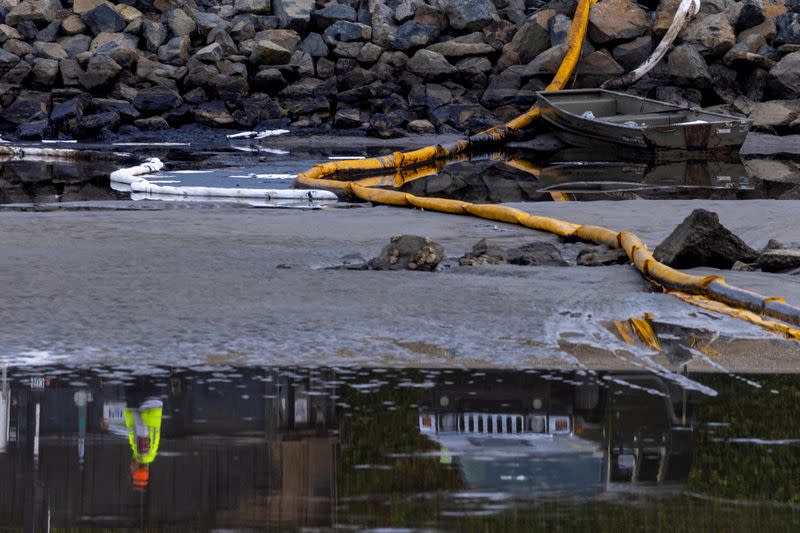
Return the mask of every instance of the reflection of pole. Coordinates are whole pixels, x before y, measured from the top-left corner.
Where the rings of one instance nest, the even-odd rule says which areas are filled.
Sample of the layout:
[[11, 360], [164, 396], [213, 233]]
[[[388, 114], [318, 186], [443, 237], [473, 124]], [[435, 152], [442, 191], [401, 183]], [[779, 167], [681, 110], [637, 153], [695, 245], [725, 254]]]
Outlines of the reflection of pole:
[[8, 442], [8, 438], [10, 427], [10, 392], [7, 379], [7, 367], [3, 364], [2, 371], [2, 376], [0, 380], [0, 453], [7, 451]]
[[78, 409], [78, 443], [77, 441], [79, 465], [83, 468], [85, 457], [85, 448], [86, 428], [88, 393], [82, 390], [78, 390], [74, 395], [74, 401]]
[[37, 402], [35, 405], [35, 427], [33, 443], [33, 455], [34, 459], [38, 464], [39, 448], [40, 436], [40, 432], [41, 404]]

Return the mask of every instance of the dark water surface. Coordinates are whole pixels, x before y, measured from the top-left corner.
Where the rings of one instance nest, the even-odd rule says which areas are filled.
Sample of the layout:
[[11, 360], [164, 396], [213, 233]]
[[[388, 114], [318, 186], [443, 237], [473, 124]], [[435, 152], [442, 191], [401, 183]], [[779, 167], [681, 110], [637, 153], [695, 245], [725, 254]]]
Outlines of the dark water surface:
[[[522, 151], [477, 155], [468, 160], [454, 161], [382, 176], [370, 176], [357, 178], [373, 186], [396, 187], [419, 196], [433, 196], [485, 203], [568, 200], [575, 201], [646, 199], [795, 199], [800, 197], [800, 167], [792, 161], [741, 161], [734, 156], [721, 160], [688, 159], [666, 160], [619, 159], [621, 154], [570, 149], [546, 154]], [[130, 192], [112, 189], [107, 176], [115, 169], [132, 165], [146, 157], [157, 155], [167, 164], [163, 172], [147, 177], [152, 183], [179, 187], [184, 186], [285, 189], [293, 186], [293, 176], [318, 163], [351, 157], [366, 157], [363, 151], [286, 150], [262, 148], [257, 152], [237, 150], [233, 147], [227, 150], [195, 151], [183, 148], [141, 150], [123, 160], [57, 161], [13, 160], [0, 163], [0, 204], [36, 204], [87, 201], [130, 200]], [[137, 193], [135, 200], [152, 199]]]
[[[0, 524], [12, 530], [111, 530], [142, 527], [170, 531], [387, 528], [477, 531], [794, 531], [800, 529], [800, 377], [793, 375], [755, 375], [744, 378], [718, 374], [693, 374], [689, 377], [718, 392], [714, 397], [690, 391], [653, 374], [637, 373], [338, 368], [174, 368], [96, 367], [81, 369], [36, 366], [9, 368], [1, 389], [0, 431]], [[159, 437], [146, 468], [134, 459], [135, 440], [129, 440], [125, 413], [161, 404]]]

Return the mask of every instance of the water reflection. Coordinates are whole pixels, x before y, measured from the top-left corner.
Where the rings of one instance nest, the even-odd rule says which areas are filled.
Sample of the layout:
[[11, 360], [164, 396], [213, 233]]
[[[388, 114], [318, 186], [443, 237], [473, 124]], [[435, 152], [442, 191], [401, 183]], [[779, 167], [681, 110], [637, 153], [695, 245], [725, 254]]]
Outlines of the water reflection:
[[[512, 371], [258, 368], [157, 369], [32, 367], [7, 369], [0, 390], [0, 524], [33, 532], [54, 528], [178, 527], [189, 529], [364, 526], [375, 527], [485, 528], [508, 527], [523, 529], [553, 523], [632, 525], [655, 512], [668, 527], [724, 510], [728, 520], [750, 520], [753, 515], [784, 525], [798, 518], [791, 504], [800, 500], [795, 481], [800, 470], [795, 454], [800, 428], [793, 417], [800, 395], [798, 376], [757, 376], [745, 381], [721, 373], [689, 376], [720, 393], [712, 398], [650, 373]], [[758, 417], [774, 412], [774, 423]]]

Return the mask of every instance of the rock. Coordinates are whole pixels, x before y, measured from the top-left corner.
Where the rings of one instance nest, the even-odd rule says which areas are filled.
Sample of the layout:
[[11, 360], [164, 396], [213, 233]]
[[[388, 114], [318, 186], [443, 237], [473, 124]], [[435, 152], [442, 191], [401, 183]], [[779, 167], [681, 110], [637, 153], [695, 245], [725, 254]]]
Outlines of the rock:
[[34, 54], [38, 57], [48, 59], [57, 60], [66, 59], [68, 56], [66, 52], [62, 46], [56, 43], [46, 42], [35, 42], [33, 46]]
[[73, 0], [73, 12], [80, 15], [90, 10], [105, 2], [105, 0]]
[[61, 23], [61, 31], [66, 35], [75, 35], [82, 34], [87, 28], [78, 15], [74, 14], [64, 19]]
[[250, 13], [257, 15], [266, 15], [270, 14], [271, 8], [271, 0], [235, 0], [234, 5], [234, 14]]
[[321, 35], [312, 31], [306, 36], [301, 45], [301, 50], [313, 57], [327, 57], [329, 50]]
[[291, 57], [291, 53], [287, 49], [280, 46], [269, 40], [262, 40], [257, 42], [249, 58], [250, 62], [255, 65], [276, 65], [288, 63]]
[[20, 124], [16, 132], [16, 133], [19, 138], [23, 140], [40, 140], [48, 138], [52, 136], [52, 132], [48, 120], [36, 120]]
[[165, 12], [162, 16], [162, 23], [166, 25], [174, 36], [179, 37], [189, 36], [193, 32], [196, 30], [197, 26], [193, 18], [188, 15], [182, 9], [176, 8]]
[[312, 27], [319, 31], [323, 31], [329, 26], [339, 20], [353, 22], [357, 22], [357, 15], [356, 10], [352, 7], [345, 4], [331, 3], [311, 13], [310, 20]]
[[440, 31], [445, 30], [448, 26], [447, 16], [443, 10], [437, 7], [423, 3], [418, 3], [415, 8], [413, 20], [421, 24], [437, 27]]
[[94, 109], [101, 112], [113, 111], [120, 115], [121, 119], [127, 120], [131, 120], [139, 118], [140, 114], [132, 104], [124, 100], [119, 100], [103, 98], [97, 98], [92, 100], [91, 104]]
[[407, 132], [415, 134], [434, 134], [436, 130], [433, 124], [427, 120], [421, 119], [410, 121], [407, 126]]
[[77, 60], [73, 59], [59, 61], [59, 68], [63, 85], [66, 87], [78, 87], [80, 84], [80, 76], [84, 73]]
[[174, 91], [164, 87], [154, 87], [147, 89], [143, 89], [139, 91], [133, 101], [134, 107], [140, 112], [146, 114], [159, 114], [179, 107], [183, 102], [180, 96]]
[[281, 22], [282, 27], [293, 29], [297, 31], [301, 31], [305, 29], [310, 20], [311, 12], [314, 6], [314, 0], [274, 0], [273, 5], [274, 14], [278, 16]]
[[675, 47], [669, 55], [667, 63], [667, 71], [676, 83], [680, 85], [691, 86], [697, 86], [703, 88], [711, 86], [711, 77], [705, 60], [694, 46], [685, 44]]
[[36, 58], [33, 63], [32, 69], [30, 75], [31, 85], [36, 88], [49, 89], [55, 86], [59, 71], [59, 64], [57, 60], [40, 58]]
[[259, 31], [254, 37], [254, 41], [264, 40], [268, 40], [286, 49], [291, 52], [295, 50], [302, 40], [300, 35], [295, 30], [281, 29], [268, 29], [270, 30]]
[[729, 269], [736, 261], [753, 262], [759, 254], [721, 224], [717, 214], [703, 209], [696, 209], [653, 251], [655, 259], [671, 267], [680, 269], [700, 267], [704, 266], [725, 269]]
[[553, 46], [566, 43], [567, 41], [569, 30], [571, 26], [571, 19], [565, 15], [557, 12], [549, 21], [548, 26], [550, 37], [550, 42]]
[[364, 44], [360, 50], [356, 59], [360, 62], [365, 63], [373, 63], [377, 61], [380, 57], [384, 50], [379, 46], [373, 43], [369, 42]]
[[157, 116], [159, 117], [153, 117], [145, 118], [134, 120], [133, 124], [138, 128], [144, 131], [154, 131], [167, 130], [171, 128], [169, 124], [163, 117]]
[[542, 75], [550, 75], [555, 73], [559, 67], [567, 51], [567, 45], [558, 45], [544, 51], [526, 65], [521, 72], [522, 76], [526, 78]]
[[508, 254], [506, 249], [496, 243], [494, 240], [483, 238], [474, 245], [471, 251], [466, 253], [463, 257], [459, 259], [459, 264], [463, 266], [473, 266], [487, 264], [503, 264], [507, 263]]
[[783, 98], [796, 98], [800, 97], [800, 51], [785, 55], [769, 72], [767, 83], [771, 93], [774, 97]]
[[580, 251], [577, 257], [576, 261], [579, 266], [603, 266], [629, 263], [630, 261], [624, 250], [620, 249], [585, 249]]
[[779, 128], [788, 126], [800, 116], [800, 101], [796, 100], [772, 100], [772, 101], [756, 103], [749, 118], [752, 122], [753, 129], [766, 129]]
[[0, 24], [0, 45], [11, 39], [21, 40], [23, 37], [21, 33], [16, 29], [12, 27], [5, 24]]
[[90, 58], [85, 71], [79, 74], [79, 82], [82, 87], [88, 91], [104, 89], [110, 87], [114, 82], [122, 69], [120, 65], [110, 57], [103, 55], [95, 55]]
[[521, 28], [516, 33], [509, 44], [504, 48], [504, 52], [508, 50], [518, 55], [519, 63], [528, 63], [536, 58], [549, 47], [549, 20], [557, 13], [552, 10], [542, 10], [531, 16]]
[[507, 261], [509, 264], [520, 265], [543, 266], [567, 266], [570, 264], [564, 260], [558, 248], [553, 244], [546, 242], [532, 242], [517, 248], [512, 248], [507, 251]]
[[786, 13], [777, 17], [775, 21], [777, 33], [774, 39], [774, 45], [779, 46], [787, 44], [800, 44], [800, 13]]
[[169, 64], [179, 66], [184, 65], [189, 58], [189, 53], [190, 41], [188, 37], [185, 36], [181, 37], [174, 37], [158, 48], [158, 57], [160, 61]]
[[593, 43], [603, 44], [611, 41], [637, 38], [650, 29], [650, 21], [645, 11], [631, 0], [605, 0], [591, 6], [588, 30], [589, 37]]
[[372, 28], [365, 24], [351, 22], [340, 20], [331, 25], [324, 31], [323, 36], [326, 42], [331, 45], [335, 45], [340, 42], [351, 42], [370, 41], [372, 34]]
[[49, 93], [35, 92], [25, 92], [19, 96], [8, 106], [0, 112], [0, 120], [19, 126], [21, 124], [39, 118], [45, 118], [49, 115], [50, 105], [50, 97]]
[[402, 24], [397, 30], [394, 37], [394, 48], [403, 51], [424, 47], [435, 41], [441, 33], [437, 27], [429, 25], [421, 24], [413, 20], [411, 20]]
[[167, 30], [161, 23], [148, 20], [144, 20], [142, 28], [142, 37], [145, 45], [145, 49], [151, 52], [157, 52], [159, 47], [166, 41], [167, 34]]
[[429, 50], [439, 53], [446, 57], [454, 57], [458, 58], [468, 56], [480, 56], [492, 53], [494, 50], [491, 46], [483, 42], [477, 43], [471, 43], [459, 42], [457, 38], [452, 40], [435, 44], [428, 47]]
[[369, 117], [366, 113], [355, 108], [345, 107], [340, 107], [336, 112], [334, 116], [333, 125], [335, 128], [348, 129], [361, 127], [364, 123], [369, 121]]
[[757, 270], [755, 266], [740, 261], [736, 261], [731, 268], [732, 271], [738, 271], [749, 272]]
[[612, 54], [614, 58], [627, 72], [637, 67], [649, 56], [653, 49], [652, 38], [646, 35], [635, 39], [629, 42], [621, 44], [613, 49]]
[[769, 52], [771, 48], [766, 45], [766, 41], [761, 35], [753, 34], [742, 39], [727, 52], [723, 58], [723, 62], [730, 67], [742, 67], [749, 68], [758, 67], [770, 70], [776, 63], [776, 61], [759, 53], [760, 49]]
[[59, 40], [59, 43], [65, 52], [68, 58], [74, 58], [81, 53], [89, 50], [91, 42], [91, 38], [87, 35], [72, 35], [74, 36], [65, 37]]
[[126, 23], [123, 17], [114, 7], [110, 2], [103, 2], [85, 12], [81, 16], [81, 21], [88, 26], [94, 35], [106, 32], [112, 33], [116, 32], [120, 32], [125, 28]]
[[53, 3], [48, 0], [24, 0], [12, 8], [5, 16], [5, 24], [12, 26], [17, 26], [22, 22], [32, 22], [39, 27], [43, 27], [49, 24], [55, 20], [57, 15], [56, 10]]
[[443, 55], [426, 49], [422, 49], [417, 51], [409, 61], [408, 68], [411, 72], [420, 76], [426, 79], [435, 79], [448, 77], [456, 72], [455, 67], [449, 63]]
[[766, 17], [762, 0], [749, 0], [743, 3], [733, 25], [734, 29], [737, 34], [743, 31], [757, 26], [765, 21]]
[[134, 21], [143, 17], [143, 13], [139, 10], [132, 6], [122, 3], [118, 3], [116, 8], [127, 24], [134, 22]]
[[77, 126], [74, 128], [73, 133], [77, 138], [94, 138], [104, 130], [114, 131], [118, 128], [120, 121], [120, 116], [111, 110], [106, 112], [83, 116], [78, 122]]
[[202, 103], [193, 110], [193, 114], [194, 120], [202, 124], [214, 127], [230, 127], [234, 125], [234, 120], [227, 108], [222, 100], [216, 100], [214, 101]]
[[489, 0], [447, 0], [445, 9], [450, 25], [450, 26], [458, 30], [471, 31], [477, 31], [488, 25], [497, 15], [497, 11], [493, 3]]
[[207, 63], [214, 63], [223, 59], [224, 53], [221, 46], [215, 42], [198, 50], [193, 57], [198, 60]]
[[513, 103], [521, 87], [521, 77], [515, 70], [507, 69], [496, 76], [492, 77], [486, 89], [481, 97], [481, 103], [489, 108], [494, 108]]
[[428, 238], [410, 235], [394, 236], [388, 245], [383, 248], [379, 256], [370, 260], [369, 267], [375, 270], [404, 270], [433, 271], [444, 257], [444, 250], [442, 246]]
[[17, 65], [20, 61], [20, 57], [12, 53], [6, 51], [0, 48], [0, 77], [4, 76], [8, 72]]
[[773, 249], [764, 252], [759, 256], [756, 262], [764, 272], [783, 272], [800, 268], [800, 250], [796, 249]]
[[36, 41], [49, 42], [53, 42], [57, 36], [60, 29], [61, 25], [60, 21], [54, 21], [38, 32], [35, 37]]
[[721, 56], [736, 44], [734, 30], [724, 13], [695, 17], [684, 29], [679, 36], [681, 42], [693, 45], [701, 55], [711, 57]]

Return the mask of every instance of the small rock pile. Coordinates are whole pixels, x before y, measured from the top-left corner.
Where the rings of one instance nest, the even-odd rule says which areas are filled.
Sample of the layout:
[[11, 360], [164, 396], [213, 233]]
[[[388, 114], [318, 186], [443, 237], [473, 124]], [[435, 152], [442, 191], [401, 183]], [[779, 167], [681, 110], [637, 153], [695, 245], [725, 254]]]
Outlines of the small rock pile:
[[[383, 137], [432, 132], [470, 132], [504, 121], [528, 108], [559, 66], [577, 0], [321, 0], [0, 0], [0, 132], [30, 139], [64, 136], [90, 138], [119, 130], [124, 133], [171, 128], [189, 123], [244, 129], [279, 127], [355, 130]], [[655, 70], [631, 88], [631, 92], [683, 104], [698, 104], [751, 116], [757, 128], [783, 133], [800, 130], [800, 6], [794, 0], [705, 0], [698, 15], [681, 34], [675, 48]], [[575, 87], [593, 87], [636, 66], [649, 54], [668, 27], [679, 0], [662, 0], [645, 8], [632, 0], [603, 0], [592, 7], [588, 36]]]

